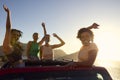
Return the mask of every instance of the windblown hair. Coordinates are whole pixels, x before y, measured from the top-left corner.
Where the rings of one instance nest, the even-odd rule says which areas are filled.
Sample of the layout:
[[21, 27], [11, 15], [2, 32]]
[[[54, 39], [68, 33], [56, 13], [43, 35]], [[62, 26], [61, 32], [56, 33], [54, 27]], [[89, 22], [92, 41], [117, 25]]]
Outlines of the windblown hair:
[[36, 32], [32, 34], [34, 35], [32, 36], [37, 35], [39, 34]]
[[77, 38], [80, 38], [81, 40], [81, 34], [84, 32], [88, 32], [89, 33], [91, 37], [91, 41], [93, 42], [94, 36], [93, 32], [89, 29], [87, 28], [82, 28], [78, 31]]
[[19, 30], [15, 29], [11, 29], [11, 33], [15, 31], [18, 32], [19, 32], [20, 36], [19, 34], [19, 37], [22, 37], [23, 32]]

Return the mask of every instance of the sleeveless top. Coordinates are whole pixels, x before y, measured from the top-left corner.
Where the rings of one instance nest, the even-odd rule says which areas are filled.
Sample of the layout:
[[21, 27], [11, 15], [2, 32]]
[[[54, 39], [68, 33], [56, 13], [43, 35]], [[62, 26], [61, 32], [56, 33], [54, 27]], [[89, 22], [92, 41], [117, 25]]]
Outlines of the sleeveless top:
[[53, 53], [51, 46], [46, 47], [48, 46], [42, 46], [42, 59], [49, 60], [53, 60], [53, 56], [54, 58]]
[[38, 57], [39, 50], [40, 48], [38, 43], [32, 42], [30, 48], [29, 55], [31, 56]]
[[95, 43], [90, 43], [90, 45], [88, 46], [82, 46], [78, 54], [78, 62], [86, 61], [88, 58], [88, 54], [90, 53], [87, 53], [91, 50], [95, 50], [98, 51], [98, 49]]
[[19, 43], [17, 43], [12, 47], [14, 48], [13, 52], [7, 55], [6, 54], [8, 61], [9, 59], [9, 62], [13, 63], [22, 59], [22, 55], [23, 49]]

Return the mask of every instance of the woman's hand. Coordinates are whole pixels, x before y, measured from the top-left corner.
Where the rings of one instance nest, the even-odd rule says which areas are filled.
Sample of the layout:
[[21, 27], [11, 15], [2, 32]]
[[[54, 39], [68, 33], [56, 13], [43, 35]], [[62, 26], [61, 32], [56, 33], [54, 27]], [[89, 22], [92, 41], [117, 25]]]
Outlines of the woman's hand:
[[9, 8], [5, 5], [3, 5], [4, 10], [8, 13], [10, 13], [10, 12]]
[[92, 26], [92, 28], [97, 29], [98, 29], [98, 25], [99, 26], [97, 23], [93, 23]]
[[41, 25], [43, 26], [41, 27], [45, 27], [45, 23], [43, 21]]
[[54, 35], [52, 36], [57, 37], [57, 34], [55, 33], [52, 34]]

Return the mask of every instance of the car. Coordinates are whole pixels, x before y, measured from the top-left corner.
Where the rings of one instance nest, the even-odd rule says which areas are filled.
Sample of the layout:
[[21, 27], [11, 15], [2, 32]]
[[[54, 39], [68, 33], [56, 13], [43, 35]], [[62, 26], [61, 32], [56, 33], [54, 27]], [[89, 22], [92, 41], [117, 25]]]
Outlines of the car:
[[98, 66], [86, 67], [88, 66], [84, 67], [86, 66], [82, 67], [84, 66], [77, 67], [73, 68], [75, 67], [70, 68], [72, 67], [64, 66], [64, 65], [69, 63], [69, 60], [68, 62], [66, 61], [25, 61], [25, 64], [26, 66], [22, 68], [1, 68], [0, 71], [0, 80], [112, 80], [111, 76], [110, 75], [107, 70], [103, 67]]

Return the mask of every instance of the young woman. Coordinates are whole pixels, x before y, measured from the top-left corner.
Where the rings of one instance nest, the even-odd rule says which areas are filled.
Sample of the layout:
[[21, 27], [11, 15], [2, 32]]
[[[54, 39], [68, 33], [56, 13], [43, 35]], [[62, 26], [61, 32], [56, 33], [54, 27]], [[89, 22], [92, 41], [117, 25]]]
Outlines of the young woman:
[[23, 61], [22, 60], [22, 51], [23, 51], [21, 43], [20, 44], [19, 39], [22, 35], [22, 32], [20, 30], [14, 29], [11, 28], [10, 12], [10, 10], [6, 7], [8, 6], [3, 5], [3, 7], [7, 14], [6, 26], [6, 30], [5, 37], [3, 43], [3, 51], [8, 60], [8, 64], [10, 64], [6, 66], [9, 67], [23, 67], [24, 65]]
[[93, 65], [97, 55], [98, 50], [97, 46], [94, 42], [93, 39], [94, 41], [94, 35], [92, 31], [90, 29], [94, 28], [97, 29], [99, 25], [95, 23], [92, 24], [92, 25], [86, 28], [82, 28], [78, 31], [77, 38], [80, 39], [81, 43], [82, 43], [82, 47], [81, 47], [79, 52], [78, 55], [78, 62], [76, 63], [71, 63], [67, 65], [71, 66], [92, 66]]
[[57, 34], [53, 33], [53, 36], [57, 38], [60, 42], [59, 44], [55, 44], [51, 45], [49, 44], [50, 40], [50, 36], [51, 35], [47, 34], [45, 26], [45, 23], [42, 23], [43, 29], [44, 29], [45, 41], [45, 45], [41, 46], [41, 51], [40, 49], [41, 53], [41, 58], [44, 60], [54, 60], [54, 58], [53, 49], [58, 48], [64, 45], [65, 43]]
[[33, 33], [33, 41], [29, 41], [27, 45], [27, 56], [28, 60], [33, 60], [31, 61], [35, 60], [39, 60], [38, 54], [40, 53], [40, 47], [44, 41], [45, 39], [45, 37], [43, 37], [41, 41], [37, 42], [37, 41], [39, 37], [38, 38], [38, 33], [34, 32], [36, 33]]

